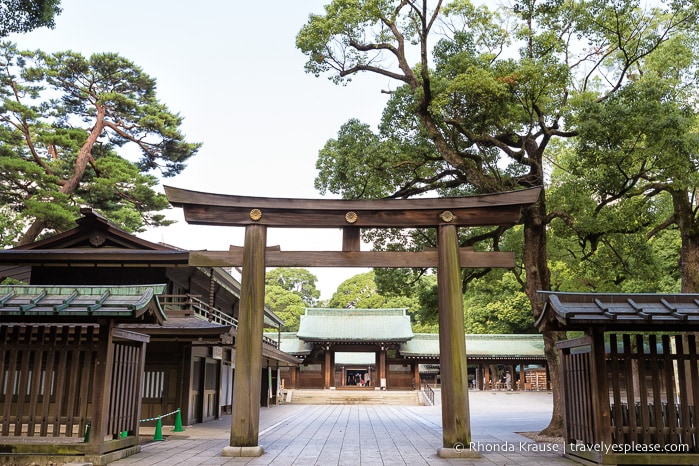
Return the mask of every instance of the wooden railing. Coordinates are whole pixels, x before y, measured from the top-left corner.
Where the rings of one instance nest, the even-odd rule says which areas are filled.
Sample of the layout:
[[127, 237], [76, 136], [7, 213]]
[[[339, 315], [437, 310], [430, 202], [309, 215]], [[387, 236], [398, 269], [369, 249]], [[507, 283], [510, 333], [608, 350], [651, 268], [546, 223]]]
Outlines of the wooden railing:
[[[221, 325], [230, 325], [237, 329], [238, 325], [237, 319], [209, 305], [200, 299], [200, 296], [186, 294], [184, 295], [159, 295], [159, 300], [162, 307], [166, 314], [171, 313], [180, 313], [185, 316], [192, 315], [200, 319], [215, 323]], [[263, 337], [263, 343], [276, 348], [279, 346], [277, 341], [264, 335]]]
[[432, 388], [430, 387], [428, 383], [423, 381], [422, 384], [422, 391], [430, 402], [430, 403], [433, 407], [435, 403], [434, 400], [434, 392]]
[[221, 325], [231, 325], [236, 328], [238, 327], [237, 319], [230, 316], [215, 308], [211, 307], [206, 303], [201, 300], [198, 296], [188, 294], [184, 295], [159, 295], [160, 303], [166, 313], [169, 311], [176, 311], [191, 312], [191, 314], [198, 318]]

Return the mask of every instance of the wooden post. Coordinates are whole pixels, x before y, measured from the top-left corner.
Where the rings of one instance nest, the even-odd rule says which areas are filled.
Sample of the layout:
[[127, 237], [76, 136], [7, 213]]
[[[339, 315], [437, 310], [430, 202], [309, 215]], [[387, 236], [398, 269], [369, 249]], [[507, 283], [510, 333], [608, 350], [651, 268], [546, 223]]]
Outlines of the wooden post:
[[262, 367], [264, 299], [266, 227], [262, 225], [246, 225], [237, 337], [231, 427], [230, 446], [223, 449], [222, 456], [261, 456], [265, 450], [258, 444]]
[[324, 384], [323, 389], [329, 389], [331, 385], [331, 359], [330, 346], [326, 345], [324, 353], [324, 365], [323, 363], [324, 371]]
[[456, 225], [439, 225], [438, 230], [438, 296], [439, 318], [440, 363], [442, 406], [443, 447], [437, 453], [442, 457], [480, 456], [476, 452], [470, 450], [471, 439], [468, 394], [468, 384], [462, 294], [458, 237]]
[[418, 360], [414, 360], [410, 363], [412, 364], [413, 374], [413, 388], [417, 390], [421, 390], [421, 382], [419, 370], [419, 362]]
[[[591, 330], [592, 340], [591, 380], [593, 420], [594, 431], [593, 436], [596, 444], [607, 445], [611, 445], [611, 429], [608, 376], [604, 335], [603, 331]], [[632, 417], [635, 413], [631, 412], [634, 406], [629, 402], [629, 410]], [[629, 368], [631, 365], [631, 358], [627, 359]], [[631, 383], [630, 376], [627, 380], [627, 384]], [[641, 409], [647, 409], [644, 405]]]
[[[379, 352], [378, 357], [378, 375], [377, 386], [382, 389], [387, 389], [386, 362], [386, 349], [382, 346]], [[385, 382], [385, 386], [381, 384]]]
[[114, 323], [111, 321], [100, 323], [98, 348], [94, 382], [93, 406], [98, 408], [93, 410], [89, 443], [94, 452], [101, 454], [104, 453], [105, 445], [105, 437], [113, 433], [108, 431], [107, 427], [109, 423], [111, 389], [112, 385], [112, 373], [114, 358], [113, 331]]

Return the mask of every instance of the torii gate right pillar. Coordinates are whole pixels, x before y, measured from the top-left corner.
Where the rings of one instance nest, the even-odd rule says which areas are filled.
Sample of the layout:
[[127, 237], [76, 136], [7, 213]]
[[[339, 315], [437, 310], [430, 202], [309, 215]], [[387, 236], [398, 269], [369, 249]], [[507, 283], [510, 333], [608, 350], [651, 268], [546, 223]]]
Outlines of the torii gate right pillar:
[[442, 408], [443, 447], [437, 451], [440, 457], [479, 457], [478, 452], [470, 450], [471, 440], [466, 352], [464, 333], [464, 322], [458, 236], [458, 228], [454, 225], [439, 225], [438, 230], [438, 288], [440, 367]]

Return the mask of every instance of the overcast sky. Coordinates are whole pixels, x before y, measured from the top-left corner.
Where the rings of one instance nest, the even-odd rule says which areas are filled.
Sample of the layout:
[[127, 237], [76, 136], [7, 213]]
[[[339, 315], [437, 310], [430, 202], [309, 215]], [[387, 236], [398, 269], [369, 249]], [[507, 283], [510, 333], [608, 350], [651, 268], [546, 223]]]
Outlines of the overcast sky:
[[[57, 17], [55, 30], [44, 29], [10, 37], [21, 49], [72, 50], [87, 55], [98, 52], [116, 52], [132, 61], [157, 80], [159, 100], [184, 117], [183, 131], [190, 141], [202, 142], [203, 146], [181, 175], [165, 180], [165, 184], [188, 189], [229, 194], [269, 197], [322, 198], [313, 186], [317, 154], [327, 140], [335, 137], [341, 125], [350, 118], [357, 118], [376, 127], [387, 97], [379, 91], [396, 85], [378, 77], [360, 76], [347, 86], [334, 85], [324, 77], [317, 78], [304, 72], [305, 57], [295, 47], [295, 36], [311, 13], [322, 13], [325, 1], [315, 0], [249, 2], [134, 0], [106, 1], [84, 0], [62, 0], [63, 13]], [[185, 223], [179, 209], [170, 209], [168, 217], [179, 221], [176, 225], [151, 230], [138, 236], [151, 241], [162, 242], [192, 250], [226, 250], [230, 244], [243, 245], [243, 228], [193, 226]], [[283, 250], [340, 250], [342, 233], [338, 230], [287, 230], [271, 229], [268, 234], [268, 245], [281, 245]], [[316, 268], [309, 270], [317, 276], [323, 299], [329, 298], [341, 281], [365, 270]]]

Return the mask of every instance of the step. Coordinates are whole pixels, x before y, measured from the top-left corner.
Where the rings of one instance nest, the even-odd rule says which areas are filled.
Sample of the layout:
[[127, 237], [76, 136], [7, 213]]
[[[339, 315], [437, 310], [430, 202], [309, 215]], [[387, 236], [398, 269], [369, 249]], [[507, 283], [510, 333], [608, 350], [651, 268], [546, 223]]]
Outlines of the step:
[[409, 405], [421, 405], [418, 391], [368, 391], [360, 390], [356, 391], [348, 390], [291, 390], [291, 404], [364, 404]]

